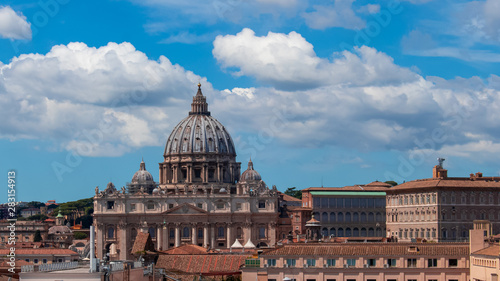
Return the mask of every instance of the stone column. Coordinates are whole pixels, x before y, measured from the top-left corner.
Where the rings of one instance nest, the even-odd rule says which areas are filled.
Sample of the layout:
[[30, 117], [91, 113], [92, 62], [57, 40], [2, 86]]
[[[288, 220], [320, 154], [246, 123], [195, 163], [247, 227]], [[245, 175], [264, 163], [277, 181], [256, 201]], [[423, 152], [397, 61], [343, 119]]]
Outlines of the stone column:
[[210, 237], [211, 235], [211, 248], [214, 249], [216, 245], [215, 236], [215, 226], [216, 228], [215, 224], [212, 224], [210, 228], [211, 232]]
[[169, 245], [168, 240], [168, 238], [169, 230], [166, 224], [164, 224], [162, 228], [162, 250], [167, 250]]
[[252, 240], [252, 223], [245, 223], [244, 226], [244, 243], [246, 243], [249, 239]]
[[207, 164], [203, 164], [202, 173], [202, 182], [204, 183], [208, 182], [208, 173]]
[[206, 223], [204, 225], [204, 239], [203, 237], [204, 241], [203, 246], [204, 248], [208, 248], [209, 246], [209, 233], [208, 228], [209, 230], [209, 225], [210, 224]]
[[217, 174], [218, 182], [222, 182], [222, 177], [221, 172], [222, 170], [221, 165], [219, 162], [217, 165]]
[[197, 226], [194, 222], [192, 225], [192, 243], [193, 245], [197, 245]]
[[120, 260], [127, 260], [128, 250], [127, 250], [129, 242], [129, 234], [127, 230], [127, 224], [124, 222], [120, 222], [118, 225], [118, 229], [119, 233], [117, 237], [119, 238], [119, 243], [118, 247], [120, 252], [119, 257]]
[[232, 244], [232, 242], [235, 242], [232, 239], [232, 223], [230, 222], [228, 223], [227, 224], [227, 248], [230, 248]]
[[193, 169], [192, 165], [188, 165], [187, 170], [187, 182], [192, 183], [193, 176], [192, 172], [193, 174]]
[[273, 221], [269, 224], [269, 228], [268, 236], [267, 238], [270, 244], [269, 246], [272, 247], [274, 247], [276, 243], [276, 229], [277, 223]]
[[97, 248], [96, 255], [97, 258], [101, 259], [103, 258], [104, 244], [103, 230], [104, 224], [102, 223], [97, 223], [96, 226], [97, 233], [96, 238], [96, 244]]
[[163, 250], [162, 245], [163, 240], [162, 229], [163, 231], [162, 227], [158, 225], [157, 227], [156, 242], [156, 247], [157, 251], [162, 250]]
[[180, 227], [180, 223], [176, 223], [175, 226], [175, 247], [179, 247], [181, 244]]

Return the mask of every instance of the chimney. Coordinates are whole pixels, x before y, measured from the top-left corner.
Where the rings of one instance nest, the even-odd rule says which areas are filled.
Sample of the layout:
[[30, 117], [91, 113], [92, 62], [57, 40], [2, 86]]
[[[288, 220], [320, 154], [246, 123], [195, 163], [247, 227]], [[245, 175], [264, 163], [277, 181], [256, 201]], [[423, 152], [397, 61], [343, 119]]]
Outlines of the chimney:
[[433, 167], [433, 178], [447, 178], [447, 170], [443, 168], [443, 162], [446, 160], [443, 158], [437, 158], [439, 164]]

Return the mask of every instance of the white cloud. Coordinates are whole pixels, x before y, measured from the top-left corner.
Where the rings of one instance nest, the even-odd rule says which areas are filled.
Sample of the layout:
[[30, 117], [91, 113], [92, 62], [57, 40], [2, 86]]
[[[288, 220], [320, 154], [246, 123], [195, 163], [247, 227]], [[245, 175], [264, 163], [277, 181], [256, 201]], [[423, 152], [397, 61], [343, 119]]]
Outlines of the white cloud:
[[418, 76], [409, 70], [395, 65], [392, 58], [372, 48], [364, 46], [356, 49], [354, 53], [347, 51], [333, 54], [332, 60], [318, 57], [314, 52], [313, 45], [306, 41], [300, 34], [293, 32], [286, 34], [269, 32], [266, 36], [259, 37], [250, 29], [246, 28], [236, 35], [217, 36], [214, 42], [213, 55], [224, 68], [235, 67], [240, 70], [234, 74], [253, 76], [259, 80], [281, 89], [313, 88], [317, 86], [347, 83], [354, 85], [363, 85], [374, 84], [381, 85], [398, 81], [403, 82], [417, 80]]
[[0, 6], [0, 37], [12, 39], [31, 39], [32, 35], [31, 24], [27, 22], [26, 17], [21, 13], [17, 13], [9, 6]]
[[[118, 44], [114, 43], [98, 48], [89, 47], [82, 43], [69, 43], [71, 44], [54, 46], [47, 54], [26, 54], [13, 58], [10, 63], [0, 66], [0, 104], [3, 109], [0, 116], [4, 120], [11, 120], [0, 125], [0, 137], [14, 139], [27, 138], [51, 140], [62, 149], [78, 149], [80, 154], [91, 156], [102, 155], [115, 156], [143, 146], [160, 145], [165, 141], [168, 128], [175, 124], [189, 109], [189, 103], [185, 103], [196, 91], [196, 85], [200, 80], [206, 92], [212, 91], [210, 84], [200, 77], [178, 65], [174, 65], [163, 55], [158, 61], [149, 60], [144, 53], [138, 51], [129, 43]], [[179, 104], [185, 105], [184, 109]]]
[[375, 14], [380, 12], [380, 5], [378, 4], [368, 4], [364, 6], [362, 6], [356, 11], [360, 13]]
[[365, 27], [366, 23], [365, 21], [356, 15], [352, 8], [352, 3], [356, 0], [335, 0], [334, 6], [312, 5], [315, 11], [302, 14], [308, 26], [314, 29], [324, 29], [334, 27], [340, 27], [348, 29], [361, 29]]

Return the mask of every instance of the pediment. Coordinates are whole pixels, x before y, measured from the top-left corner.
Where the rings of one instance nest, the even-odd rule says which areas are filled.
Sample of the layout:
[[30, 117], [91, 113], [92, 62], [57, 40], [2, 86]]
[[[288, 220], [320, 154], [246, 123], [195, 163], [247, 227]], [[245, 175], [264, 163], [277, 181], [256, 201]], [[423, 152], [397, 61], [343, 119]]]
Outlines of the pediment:
[[164, 212], [163, 214], [187, 215], [204, 214], [208, 214], [208, 212], [202, 209], [187, 203], [185, 203]]

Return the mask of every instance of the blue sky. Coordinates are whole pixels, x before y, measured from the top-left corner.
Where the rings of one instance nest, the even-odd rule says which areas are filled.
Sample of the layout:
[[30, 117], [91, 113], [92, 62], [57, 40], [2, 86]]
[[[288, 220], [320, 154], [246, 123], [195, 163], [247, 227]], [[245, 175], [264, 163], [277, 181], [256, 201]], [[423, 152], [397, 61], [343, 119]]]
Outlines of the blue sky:
[[[191, 100], [200, 81], [213, 116], [227, 127], [237, 147], [238, 159], [244, 169], [250, 157], [268, 185], [276, 185], [280, 191], [289, 187], [340, 186], [390, 180], [403, 181], [430, 177], [437, 157], [444, 157], [450, 176], [463, 176], [480, 171], [489, 176], [499, 176], [500, 136], [500, 114], [500, 1], [438, 1], [420, 0], [398, 1], [339, 0], [329, 1], [265, 0], [161, 1], [157, 0], [87, 1], [66, 0], [16, 1], [7, 0], [0, 4], [0, 168], [6, 174], [11, 169], [17, 170], [17, 200], [74, 200], [93, 196], [95, 185], [104, 188], [109, 180], [119, 187], [130, 181], [142, 158], [156, 180], [166, 140], [171, 130], [189, 112]], [[7, 191], [0, 193], [0, 201], [6, 202]]]

